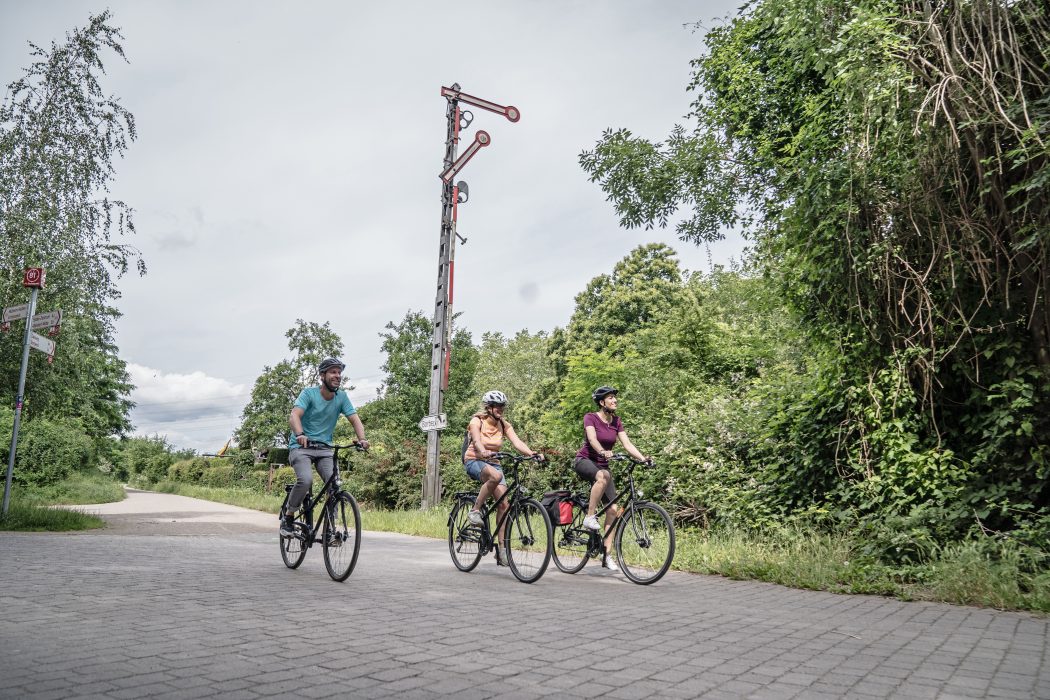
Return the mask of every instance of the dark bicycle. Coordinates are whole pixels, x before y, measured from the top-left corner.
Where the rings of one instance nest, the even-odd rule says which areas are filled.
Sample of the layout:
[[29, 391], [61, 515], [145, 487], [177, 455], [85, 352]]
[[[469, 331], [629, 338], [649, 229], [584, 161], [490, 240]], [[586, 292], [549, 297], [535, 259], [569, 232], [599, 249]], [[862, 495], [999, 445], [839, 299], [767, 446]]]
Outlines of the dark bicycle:
[[[308, 493], [300, 510], [299, 518], [294, 523], [296, 534], [292, 536], [280, 535], [281, 557], [288, 568], [295, 569], [302, 563], [309, 548], [316, 543], [321, 543], [326, 569], [333, 580], [342, 582], [347, 579], [355, 567], [360, 547], [361, 522], [358, 505], [352, 495], [343, 489], [340, 475], [339, 452], [348, 449], [365, 450], [357, 441], [347, 445], [330, 445], [318, 442], [308, 442], [307, 448], [333, 449], [333, 472], [316, 495]], [[285, 518], [288, 499], [294, 485], [285, 485], [286, 495], [280, 510], [281, 520]], [[314, 508], [322, 503], [318, 522], [314, 523]]]
[[[635, 584], [648, 585], [657, 581], [669, 570], [675, 551], [675, 530], [671, 518], [662, 507], [652, 502], [643, 500], [643, 493], [636, 488], [633, 478], [634, 468], [641, 464], [649, 464], [618, 453], [611, 460], [629, 462], [626, 472], [627, 488], [619, 493], [613, 501], [597, 510], [596, 517], [600, 518], [613, 505], [626, 498], [622, 513], [612, 526], [616, 528], [613, 540], [616, 558], [624, 575]], [[574, 574], [580, 571], [590, 558], [607, 555], [604, 538], [608, 531], [598, 532], [582, 527], [588, 504], [589, 492], [572, 495], [573, 519], [569, 524], [555, 526], [553, 559], [557, 568], [564, 573]]]
[[[546, 571], [552, 555], [552, 526], [547, 512], [536, 499], [529, 498], [518, 477], [519, 464], [524, 461], [541, 461], [543, 456], [524, 457], [498, 451], [493, 458], [499, 462], [508, 461], [512, 464], [506, 475], [511, 483], [502, 496], [482, 511], [485, 523], [478, 525], [471, 523], [467, 517], [477, 500], [478, 492], [458, 492], [454, 495], [453, 506], [448, 519], [448, 539], [450, 554], [455, 565], [460, 571], [469, 572], [475, 568], [483, 556], [492, 550], [495, 544], [495, 535], [505, 523], [504, 536], [501, 544], [506, 563], [518, 580], [529, 584], [537, 581]], [[490, 531], [489, 515], [496, 512], [499, 503], [508, 498], [509, 508]]]

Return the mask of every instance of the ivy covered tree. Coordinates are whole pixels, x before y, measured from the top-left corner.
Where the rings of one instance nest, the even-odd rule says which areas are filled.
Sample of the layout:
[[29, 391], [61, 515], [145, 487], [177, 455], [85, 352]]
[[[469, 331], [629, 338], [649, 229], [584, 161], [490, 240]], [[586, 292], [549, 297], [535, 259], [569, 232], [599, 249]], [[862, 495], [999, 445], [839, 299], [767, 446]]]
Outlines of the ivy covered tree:
[[624, 130], [610, 131], [580, 162], [609, 195], [626, 226], [666, 225], [676, 213], [684, 217], [677, 230], [685, 240], [711, 240], [726, 225], [743, 225], [761, 263], [811, 340], [809, 378], [801, 385], [793, 378], [766, 404], [768, 436], [753, 452], [771, 492], [790, 510], [829, 501], [836, 509], [879, 517], [910, 513], [934, 501], [946, 504], [937, 519], [965, 529], [975, 516], [994, 527], [1009, 527], [1050, 505], [1050, 308], [1045, 294], [1050, 276], [1050, 179], [1050, 23], [1043, 3], [961, 0], [943, 3], [823, 0], [760, 0], [706, 35], [708, 52], [694, 62], [694, 129], [677, 128], [665, 143], [651, 143]]

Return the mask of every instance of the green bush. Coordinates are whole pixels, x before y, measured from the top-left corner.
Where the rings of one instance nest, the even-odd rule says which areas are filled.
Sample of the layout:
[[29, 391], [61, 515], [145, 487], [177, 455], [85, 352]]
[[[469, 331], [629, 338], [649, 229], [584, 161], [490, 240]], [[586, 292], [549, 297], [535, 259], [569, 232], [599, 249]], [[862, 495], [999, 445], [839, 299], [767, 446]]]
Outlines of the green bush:
[[205, 470], [199, 482], [204, 485], [219, 487], [229, 487], [234, 485], [234, 467], [229, 464], [218, 464]]
[[[283, 493], [284, 487], [289, 484], [295, 485], [297, 479], [294, 470], [289, 466], [280, 467], [275, 471], [271, 488], [273, 493]], [[262, 485], [265, 486], [265, 478]]]
[[14, 477], [20, 484], [42, 486], [55, 483], [91, 465], [94, 454], [92, 440], [84, 433], [81, 423], [76, 419], [52, 420], [38, 418], [21, 425]]

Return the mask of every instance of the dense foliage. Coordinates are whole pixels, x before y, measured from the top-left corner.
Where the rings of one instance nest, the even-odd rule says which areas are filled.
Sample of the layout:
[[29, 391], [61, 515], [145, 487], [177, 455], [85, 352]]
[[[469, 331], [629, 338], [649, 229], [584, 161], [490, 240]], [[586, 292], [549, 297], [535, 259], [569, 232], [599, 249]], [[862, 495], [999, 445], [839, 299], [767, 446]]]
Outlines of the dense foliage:
[[848, 522], [857, 517], [880, 532], [921, 532], [933, 542], [961, 536], [970, 527], [1015, 531], [1045, 520], [1050, 499], [1050, 406], [1047, 286], [1050, 219], [1047, 190], [1050, 120], [1050, 24], [1040, 3], [987, 0], [942, 3], [812, 0], [763, 0], [707, 34], [708, 54], [694, 62], [695, 130], [677, 129], [664, 145], [612, 130], [580, 162], [614, 202], [625, 226], [664, 225], [680, 207], [686, 215], [678, 230], [685, 239], [710, 240], [724, 224], [740, 224], [754, 242], [760, 264], [807, 338], [807, 363], [753, 393], [753, 432], [714, 448], [733, 447], [757, 489], [749, 507], [776, 519], [814, 509]]

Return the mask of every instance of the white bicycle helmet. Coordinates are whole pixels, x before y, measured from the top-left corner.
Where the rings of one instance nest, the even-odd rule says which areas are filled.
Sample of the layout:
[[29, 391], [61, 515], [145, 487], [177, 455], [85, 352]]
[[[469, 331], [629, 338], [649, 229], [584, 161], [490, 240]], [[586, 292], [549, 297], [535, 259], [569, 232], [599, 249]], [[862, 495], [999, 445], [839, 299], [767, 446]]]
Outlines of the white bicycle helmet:
[[504, 405], [507, 403], [507, 397], [503, 392], [496, 390], [485, 393], [482, 399], [483, 404], [487, 405], [491, 405], [495, 404]]

